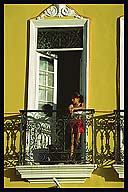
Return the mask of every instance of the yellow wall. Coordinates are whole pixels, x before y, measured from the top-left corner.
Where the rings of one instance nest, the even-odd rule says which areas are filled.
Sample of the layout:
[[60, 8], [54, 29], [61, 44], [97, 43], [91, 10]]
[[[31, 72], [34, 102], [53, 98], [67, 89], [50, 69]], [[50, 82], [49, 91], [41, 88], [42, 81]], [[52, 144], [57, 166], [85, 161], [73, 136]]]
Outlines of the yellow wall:
[[[112, 110], [116, 108], [116, 66], [117, 62], [116, 41], [116, 30], [117, 18], [123, 15], [123, 4], [84, 4], [69, 4], [69, 6], [77, 11], [81, 16], [89, 17], [91, 21], [90, 30], [90, 80], [89, 103], [89, 107], [98, 110]], [[5, 13], [5, 53], [5, 97], [4, 102], [5, 108], [5, 112], [17, 112], [24, 107], [25, 78], [26, 66], [26, 61], [27, 33], [27, 20], [31, 18], [35, 17], [46, 8], [51, 4], [18, 4], [4, 4]]]
[[[89, 97], [89, 108], [94, 108], [97, 110], [112, 110], [116, 108], [116, 75], [117, 53], [116, 47], [117, 23], [117, 18], [124, 14], [124, 8], [123, 4], [106, 4], [108, 5], [100, 4], [70, 4], [69, 6], [77, 11], [77, 13], [85, 17], [90, 17], [90, 74]], [[4, 4], [4, 13], [5, 33], [4, 31], [5, 49], [4, 51], [5, 55], [5, 63], [4, 78], [5, 82], [4, 86], [5, 94], [4, 102], [5, 112], [18, 112], [19, 110], [24, 108], [25, 78], [26, 68], [27, 42], [27, 21], [31, 18], [35, 17], [46, 8], [51, 4], [28, 4], [24, 5], [12, 4]], [[123, 187], [123, 182], [104, 183], [103, 178], [99, 180], [94, 174], [93, 177], [87, 180], [86, 184], [82, 187], [96, 187], [97, 183], [97, 180], [101, 182], [98, 187], [104, 187], [106, 184], [106, 187]], [[32, 187], [27, 183], [19, 182], [10, 182], [10, 179], [6, 177], [5, 182], [6, 187], [14, 187], [19, 185]]]

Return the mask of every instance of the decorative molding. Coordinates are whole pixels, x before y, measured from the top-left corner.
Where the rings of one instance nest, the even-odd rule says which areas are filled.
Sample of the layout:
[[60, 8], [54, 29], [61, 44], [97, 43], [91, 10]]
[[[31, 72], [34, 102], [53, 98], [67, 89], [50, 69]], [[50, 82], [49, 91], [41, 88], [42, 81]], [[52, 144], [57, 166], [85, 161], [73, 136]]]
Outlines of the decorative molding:
[[115, 169], [119, 176], [119, 178], [124, 179], [124, 165], [117, 164], [113, 164], [114, 169]]
[[67, 164], [69, 165], [63, 164], [54, 165], [28, 165], [16, 166], [16, 170], [20, 173], [21, 177], [21, 178], [26, 179], [31, 183], [50, 183], [54, 184], [54, 178], [57, 178], [57, 181], [60, 183], [84, 183], [86, 178], [92, 177], [91, 176], [92, 172], [97, 168], [97, 165], [95, 164]]
[[75, 10], [71, 9], [67, 6], [64, 4], [54, 4], [52, 5], [46, 9], [40, 14], [38, 14], [40, 15], [36, 17], [37, 20], [44, 19], [46, 17], [62, 17], [69, 16], [80, 19], [83, 19], [83, 17], [82, 17], [75, 12]]

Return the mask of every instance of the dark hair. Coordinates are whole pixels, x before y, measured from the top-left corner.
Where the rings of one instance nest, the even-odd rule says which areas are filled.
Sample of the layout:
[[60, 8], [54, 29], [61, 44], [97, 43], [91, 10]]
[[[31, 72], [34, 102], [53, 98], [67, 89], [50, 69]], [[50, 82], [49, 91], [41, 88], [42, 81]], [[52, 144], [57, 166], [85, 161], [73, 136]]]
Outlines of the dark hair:
[[72, 99], [75, 98], [80, 98], [80, 103], [84, 102], [83, 101], [83, 96], [77, 92], [75, 92], [72, 97]]
[[72, 98], [79, 98], [80, 96], [81, 95], [77, 92], [75, 92], [72, 96]]

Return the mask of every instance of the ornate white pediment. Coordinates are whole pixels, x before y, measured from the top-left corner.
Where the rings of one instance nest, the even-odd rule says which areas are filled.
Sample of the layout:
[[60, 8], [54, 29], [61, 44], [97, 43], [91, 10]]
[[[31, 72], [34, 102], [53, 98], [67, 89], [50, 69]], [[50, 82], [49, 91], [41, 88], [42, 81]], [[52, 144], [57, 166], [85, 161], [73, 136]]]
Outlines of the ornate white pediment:
[[43, 19], [49, 17], [63, 17], [68, 16], [69, 18], [69, 16], [80, 19], [81, 17], [81, 19], [84, 17], [82, 17], [75, 12], [76, 11], [72, 9], [67, 6], [68, 5], [62, 4], [54, 4], [52, 5], [39, 14], [36, 18], [38, 20]]

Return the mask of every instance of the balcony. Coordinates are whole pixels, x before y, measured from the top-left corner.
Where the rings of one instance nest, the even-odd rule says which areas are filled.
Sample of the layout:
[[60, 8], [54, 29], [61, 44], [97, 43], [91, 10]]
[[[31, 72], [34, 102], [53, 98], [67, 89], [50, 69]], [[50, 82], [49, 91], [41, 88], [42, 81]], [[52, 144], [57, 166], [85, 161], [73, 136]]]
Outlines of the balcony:
[[69, 115], [63, 116], [59, 112], [54, 110], [49, 113], [45, 111], [34, 110], [20, 111], [20, 114], [12, 116], [5, 117], [4, 122], [4, 132], [6, 140], [5, 139], [6, 145], [4, 159], [4, 163], [5, 168], [10, 167], [16, 167], [16, 169], [20, 174], [22, 178], [27, 178], [28, 181], [34, 183], [50, 183], [55, 182], [53, 178], [57, 178], [59, 182], [83, 182], [86, 178], [91, 176], [92, 172], [98, 167], [106, 165], [110, 165], [116, 170], [119, 175], [119, 179], [124, 177], [124, 138], [124, 111], [114, 111], [110, 114], [98, 115], [97, 114], [94, 109], [87, 109], [82, 111], [82, 116], [81, 116], [84, 126], [85, 131], [81, 135], [80, 141], [77, 149], [74, 153], [74, 158], [71, 162], [70, 157], [71, 129], [71, 125], [70, 123], [73, 119]]

